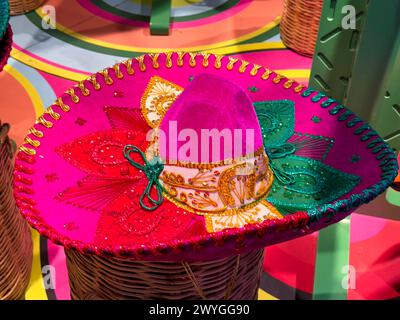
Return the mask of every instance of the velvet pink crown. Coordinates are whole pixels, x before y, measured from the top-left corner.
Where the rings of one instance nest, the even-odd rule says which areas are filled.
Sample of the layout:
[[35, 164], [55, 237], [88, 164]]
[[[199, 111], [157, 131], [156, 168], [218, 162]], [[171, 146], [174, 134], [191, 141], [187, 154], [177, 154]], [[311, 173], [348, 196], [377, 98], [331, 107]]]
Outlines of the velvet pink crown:
[[[201, 74], [194, 78], [168, 110], [160, 126], [161, 131], [160, 140], [160, 157], [168, 163], [178, 160], [179, 161], [197, 163], [201, 162], [208, 163], [221, 161], [225, 159], [241, 157], [255, 152], [263, 146], [261, 130], [251, 101], [246, 92], [234, 83], [218, 76], [207, 74]], [[220, 146], [216, 146], [212, 138], [206, 138], [215, 135], [220, 139]], [[188, 151], [181, 153], [182, 149]]]

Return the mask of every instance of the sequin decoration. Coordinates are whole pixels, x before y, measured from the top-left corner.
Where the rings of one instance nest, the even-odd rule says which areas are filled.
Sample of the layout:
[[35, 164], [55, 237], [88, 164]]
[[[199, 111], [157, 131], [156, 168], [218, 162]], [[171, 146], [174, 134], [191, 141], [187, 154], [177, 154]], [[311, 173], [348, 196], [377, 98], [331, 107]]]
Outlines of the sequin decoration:
[[[274, 182], [270, 193], [267, 199], [283, 213], [287, 214], [295, 211], [311, 209], [339, 198], [352, 190], [360, 181], [360, 177], [337, 170], [323, 163], [334, 141], [328, 137], [310, 135], [305, 133], [294, 133], [295, 117], [294, 102], [286, 100], [279, 101], [257, 102], [255, 107], [263, 135], [264, 146], [270, 158], [271, 165], [277, 178]], [[284, 152], [288, 145], [293, 146], [292, 152]]]

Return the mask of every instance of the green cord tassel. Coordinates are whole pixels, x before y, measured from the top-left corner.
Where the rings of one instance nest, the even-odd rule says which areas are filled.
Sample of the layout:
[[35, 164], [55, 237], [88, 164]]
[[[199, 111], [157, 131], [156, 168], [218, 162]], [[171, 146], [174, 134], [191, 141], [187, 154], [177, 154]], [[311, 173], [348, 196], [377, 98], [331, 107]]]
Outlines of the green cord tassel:
[[[164, 168], [164, 165], [159, 157], [155, 157], [148, 161], [144, 153], [137, 147], [133, 145], [125, 145], [123, 152], [124, 156], [128, 161], [132, 165], [136, 168], [143, 171], [148, 179], [148, 183], [143, 193], [141, 194], [139, 202], [142, 208], [149, 211], [152, 211], [158, 208], [162, 203], [164, 199], [162, 191], [164, 190], [159, 180], [159, 177]], [[144, 163], [143, 165], [135, 161], [131, 157], [131, 153], [138, 153], [142, 158]], [[150, 194], [152, 187], [155, 187], [157, 192], [157, 199], [153, 199]], [[154, 205], [150, 207], [145, 205], [143, 201], [145, 197]]]
[[273, 159], [282, 158], [292, 154], [296, 151], [296, 149], [294, 145], [290, 143], [286, 143], [281, 145], [272, 147], [268, 149], [267, 148], [267, 153], [271, 161], [270, 162], [270, 166], [274, 174], [274, 177], [280, 182], [284, 185], [290, 185], [295, 183], [295, 178], [291, 175], [278, 168], [273, 162]]

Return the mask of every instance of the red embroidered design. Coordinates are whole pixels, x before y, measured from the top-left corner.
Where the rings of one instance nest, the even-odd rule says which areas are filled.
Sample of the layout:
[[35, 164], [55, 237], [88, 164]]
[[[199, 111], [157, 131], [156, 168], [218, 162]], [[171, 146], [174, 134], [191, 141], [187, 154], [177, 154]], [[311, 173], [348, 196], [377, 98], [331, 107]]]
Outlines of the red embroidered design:
[[81, 137], [61, 146], [56, 149], [57, 153], [74, 166], [87, 173], [87, 176], [57, 195], [56, 199], [79, 208], [90, 211], [101, 212], [96, 233], [96, 241], [105, 246], [117, 243], [121, 245], [130, 245], [135, 243], [146, 244], [153, 242], [166, 241], [173, 239], [179, 234], [206, 234], [203, 217], [188, 213], [169, 202], [165, 202], [158, 210], [151, 212], [142, 209], [139, 204], [139, 196], [146, 187], [147, 181], [144, 174], [129, 164], [123, 156], [123, 147], [128, 144], [134, 144], [144, 151], [148, 144], [146, 137], [147, 131], [151, 129], [142, 117], [140, 110], [117, 107], [105, 107], [105, 112], [113, 129], [98, 132]]

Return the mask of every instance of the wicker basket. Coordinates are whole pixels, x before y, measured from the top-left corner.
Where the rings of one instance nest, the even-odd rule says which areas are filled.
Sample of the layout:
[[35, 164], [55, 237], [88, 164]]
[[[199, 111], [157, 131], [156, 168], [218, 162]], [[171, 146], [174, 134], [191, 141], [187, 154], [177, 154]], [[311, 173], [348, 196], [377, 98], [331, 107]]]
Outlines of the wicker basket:
[[26, 13], [30, 11], [34, 10], [39, 7], [44, 0], [9, 0], [10, 8], [10, 14], [13, 15], [18, 15]]
[[303, 55], [309, 56], [313, 55], [318, 34], [319, 27], [323, 3], [323, 0], [285, 0], [284, 5], [284, 9], [281, 22], [280, 29], [281, 36], [284, 43], [287, 47]]
[[109, 259], [92, 255], [84, 255], [74, 250], [66, 250], [67, 262], [71, 292], [71, 298], [76, 300], [135, 299], [192, 300], [206, 299], [219, 300], [245, 300], [256, 299], [258, 290], [263, 258], [263, 250], [256, 250], [239, 255], [215, 260], [196, 262], [148, 262], [117, 259]]
[[29, 282], [30, 276], [32, 257], [32, 246], [30, 230], [27, 224], [19, 213], [14, 200], [12, 187], [13, 173], [13, 155], [15, 148], [7, 135], [9, 128], [7, 124], [0, 124], [0, 276], [0, 300], [7, 299], [23, 299], [25, 291]]

